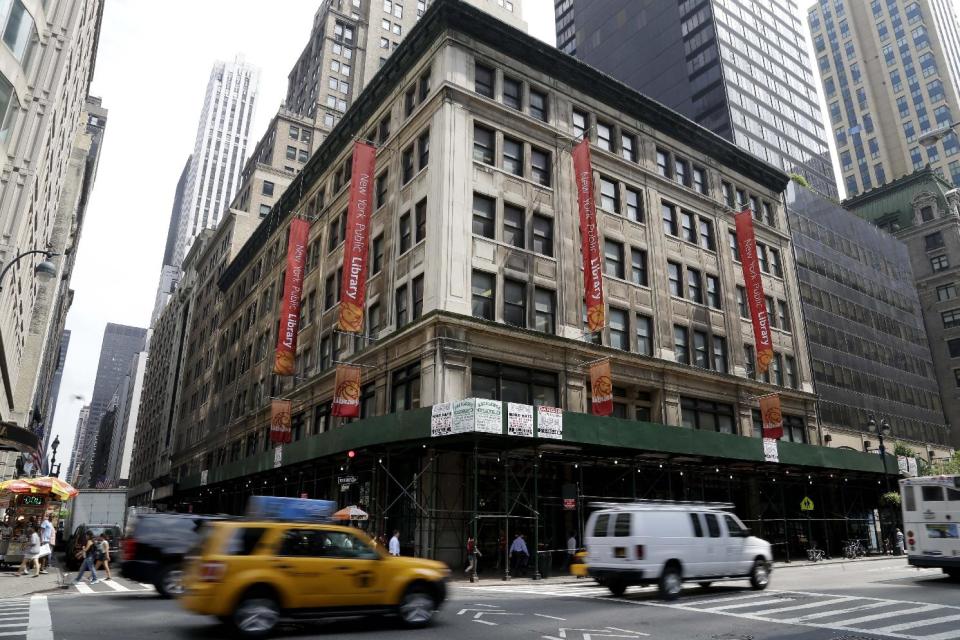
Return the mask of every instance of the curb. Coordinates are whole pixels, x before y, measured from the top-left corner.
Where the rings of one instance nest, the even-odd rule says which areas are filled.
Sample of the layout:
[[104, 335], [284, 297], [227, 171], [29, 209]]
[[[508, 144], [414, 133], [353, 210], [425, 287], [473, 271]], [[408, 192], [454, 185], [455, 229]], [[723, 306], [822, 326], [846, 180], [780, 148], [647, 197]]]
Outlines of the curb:
[[829, 559], [818, 562], [804, 561], [788, 562], [774, 562], [774, 569], [781, 569], [798, 568], [816, 566], [842, 565], [885, 560], [895, 560], [902, 559], [903, 564], [906, 564], [906, 556], [871, 556], [854, 559]]

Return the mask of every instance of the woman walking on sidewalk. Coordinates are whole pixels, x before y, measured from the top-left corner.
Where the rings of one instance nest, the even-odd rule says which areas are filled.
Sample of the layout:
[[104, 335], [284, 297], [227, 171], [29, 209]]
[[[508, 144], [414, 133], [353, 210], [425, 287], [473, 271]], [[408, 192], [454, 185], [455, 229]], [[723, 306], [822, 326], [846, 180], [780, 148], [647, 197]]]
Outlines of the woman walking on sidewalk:
[[29, 567], [32, 565], [36, 571], [32, 577], [39, 577], [40, 573], [40, 567], [38, 559], [40, 555], [41, 544], [39, 535], [34, 527], [28, 528], [29, 541], [29, 545], [24, 554], [22, 562], [16, 574], [18, 576], [24, 575], [25, 572], [29, 572]]
[[85, 572], [89, 569], [91, 575], [90, 584], [95, 584], [99, 581], [97, 576], [95, 567], [96, 547], [93, 537], [93, 533], [87, 530], [85, 544], [77, 553], [77, 559], [83, 558], [83, 562], [78, 572], [77, 576], [73, 579], [73, 584], [78, 584], [81, 580]]

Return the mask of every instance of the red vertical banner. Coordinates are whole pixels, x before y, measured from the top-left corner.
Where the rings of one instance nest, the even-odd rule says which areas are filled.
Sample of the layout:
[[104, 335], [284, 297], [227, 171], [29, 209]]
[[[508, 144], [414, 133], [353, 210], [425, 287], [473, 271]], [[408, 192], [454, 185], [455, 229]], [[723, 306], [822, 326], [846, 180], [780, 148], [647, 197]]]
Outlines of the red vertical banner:
[[783, 435], [783, 421], [779, 394], [773, 394], [760, 398], [760, 408], [762, 420], [762, 438], [769, 439], [779, 440]]
[[765, 373], [774, 357], [769, 318], [767, 312], [754, 232], [752, 214], [749, 208], [735, 214], [736, 236], [743, 273], [747, 299], [751, 314], [756, 346], [758, 373]]
[[274, 443], [288, 443], [292, 441], [291, 422], [292, 401], [287, 400], [278, 400], [274, 399], [271, 404], [270, 441]]
[[336, 370], [334, 395], [332, 405], [332, 415], [339, 417], [360, 417], [360, 397], [361, 371], [359, 367], [350, 365], [339, 365]]
[[338, 321], [340, 330], [345, 332], [362, 333], [364, 318], [364, 310], [370, 219], [372, 208], [371, 195], [375, 169], [376, 148], [367, 142], [356, 142], [354, 146], [343, 261], [341, 295]]
[[602, 268], [603, 268], [595, 204], [589, 144], [589, 140], [585, 138], [574, 147], [572, 152], [579, 208], [585, 295], [588, 329], [592, 332], [600, 331], [605, 324], [605, 315], [603, 297]]
[[592, 412], [594, 415], [605, 416], [612, 414], [613, 410], [612, 381], [610, 363], [608, 358], [590, 365], [590, 371], [592, 398]]
[[287, 376], [293, 375], [295, 370], [295, 358], [299, 324], [300, 309], [309, 224], [306, 220], [295, 218], [290, 222], [287, 263], [273, 372], [278, 375]]

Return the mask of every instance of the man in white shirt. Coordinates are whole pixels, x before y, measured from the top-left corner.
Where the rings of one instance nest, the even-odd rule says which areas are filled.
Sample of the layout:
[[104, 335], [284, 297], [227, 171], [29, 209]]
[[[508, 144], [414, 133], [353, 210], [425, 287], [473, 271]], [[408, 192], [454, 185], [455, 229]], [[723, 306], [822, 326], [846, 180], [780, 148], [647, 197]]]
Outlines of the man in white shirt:
[[40, 573], [44, 574], [48, 573], [47, 569], [52, 553], [52, 546], [54, 542], [54, 528], [51, 521], [52, 516], [48, 514], [42, 522], [40, 526], [41, 552], [40, 560]]
[[388, 551], [391, 556], [400, 556], [400, 550], [399, 531], [395, 530], [392, 537], [389, 542]]
[[572, 531], [567, 541], [567, 559], [566, 565], [569, 567], [576, 554], [577, 550], [577, 541], [574, 533]]

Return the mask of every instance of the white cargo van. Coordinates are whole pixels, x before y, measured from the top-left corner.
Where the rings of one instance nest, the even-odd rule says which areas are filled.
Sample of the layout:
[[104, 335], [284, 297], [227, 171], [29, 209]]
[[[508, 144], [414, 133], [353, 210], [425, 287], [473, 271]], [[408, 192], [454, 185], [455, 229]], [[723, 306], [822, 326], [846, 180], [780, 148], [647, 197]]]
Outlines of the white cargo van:
[[749, 577], [753, 589], [764, 589], [768, 586], [772, 559], [771, 544], [754, 536], [730, 510], [734, 505], [719, 503], [691, 503], [660, 501], [639, 501], [634, 503], [594, 505], [601, 508], [589, 517], [585, 532], [588, 573], [615, 595], [622, 595], [629, 585], [658, 584], [661, 596], [669, 601], [679, 596], [684, 581], [694, 581], [705, 587], [716, 581]]

